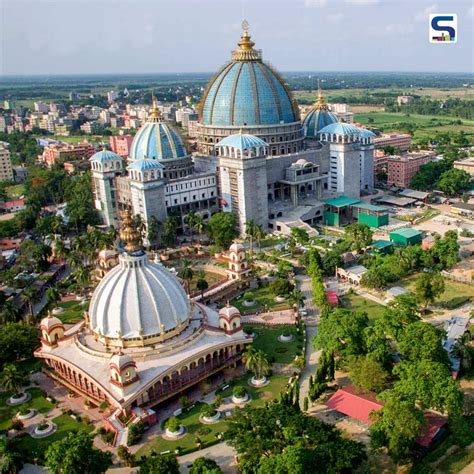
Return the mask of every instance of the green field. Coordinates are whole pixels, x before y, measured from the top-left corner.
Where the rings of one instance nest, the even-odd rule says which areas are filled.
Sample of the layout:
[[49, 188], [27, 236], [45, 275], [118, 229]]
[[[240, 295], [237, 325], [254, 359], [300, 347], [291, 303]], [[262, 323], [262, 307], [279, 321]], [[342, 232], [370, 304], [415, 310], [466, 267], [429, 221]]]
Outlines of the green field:
[[347, 294], [340, 298], [341, 306], [344, 308], [349, 309], [353, 311], [361, 311], [366, 312], [370, 321], [372, 322], [382, 317], [383, 313], [385, 307], [371, 300], [365, 298], [361, 296], [354, 293], [355, 294]]
[[6, 187], [5, 190], [6, 193], [8, 198], [13, 200], [16, 199], [20, 198], [25, 192], [25, 188], [24, 184], [16, 184], [18, 185], [14, 185]]
[[267, 310], [275, 311], [288, 309], [289, 305], [287, 301], [281, 303], [275, 302], [275, 295], [270, 290], [269, 286], [266, 285], [259, 288], [246, 292], [251, 296], [252, 300], [256, 302], [256, 304], [250, 307], [243, 305], [244, 298], [242, 297], [233, 300], [229, 303], [237, 308], [238, 308], [241, 314], [253, 314], [257, 312], [263, 312]]
[[82, 320], [84, 311], [87, 311], [88, 307], [88, 304], [84, 305], [80, 305], [80, 301], [73, 300], [71, 301], [60, 303], [56, 306], [63, 308], [65, 311], [57, 316], [63, 323], [67, 323], [69, 324], [78, 322]]
[[[245, 328], [253, 331], [256, 335], [253, 344], [254, 348], [263, 350], [272, 361], [274, 357], [274, 362], [284, 364], [288, 364], [294, 361], [294, 359], [298, 352], [302, 353], [304, 341], [303, 340], [303, 335], [298, 335], [296, 327], [293, 325], [285, 325], [276, 327], [266, 326], [259, 327], [261, 326], [252, 325]], [[284, 332], [288, 332], [294, 336], [294, 341], [287, 343], [285, 343], [278, 341], [278, 337]]]
[[[454, 281], [444, 278], [445, 286], [445, 292], [435, 301], [435, 306], [442, 306], [450, 303], [451, 302], [463, 297], [472, 298], [474, 294], [474, 286], [464, 283]], [[413, 274], [397, 282], [395, 286], [401, 286], [410, 290], [413, 291], [415, 286], [415, 282], [419, 275], [420, 274]]]
[[[183, 438], [171, 441], [163, 439], [160, 434], [145, 444], [136, 454], [138, 458], [148, 454], [152, 451], [159, 453], [170, 450], [172, 452], [179, 447], [181, 454], [197, 450], [196, 441], [198, 437], [204, 447], [218, 442], [217, 434], [225, 432], [228, 426], [228, 421], [223, 420], [211, 425], [204, 425], [199, 421], [199, 417], [202, 407], [202, 403], [197, 403], [192, 409], [182, 414], [177, 417], [186, 428], [187, 433]], [[231, 382], [230, 387], [220, 394], [225, 398], [232, 396], [232, 387], [236, 385], [244, 385], [251, 397], [251, 402], [252, 406], [259, 407], [263, 406], [266, 400], [277, 398], [280, 392], [285, 386], [288, 381], [288, 377], [274, 375], [270, 379], [270, 383], [266, 386], [258, 389], [248, 385], [247, 380], [251, 377], [248, 374]], [[203, 435], [198, 432], [204, 428], [209, 428], [209, 432]]]

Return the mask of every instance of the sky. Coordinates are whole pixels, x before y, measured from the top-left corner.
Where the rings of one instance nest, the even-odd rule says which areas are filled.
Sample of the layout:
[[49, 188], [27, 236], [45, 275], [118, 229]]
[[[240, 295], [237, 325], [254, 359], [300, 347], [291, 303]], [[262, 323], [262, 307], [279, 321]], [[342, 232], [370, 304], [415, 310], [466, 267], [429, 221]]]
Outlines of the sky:
[[[230, 59], [230, 51], [235, 48], [241, 32], [241, 22], [244, 17], [250, 24], [250, 33], [258, 48], [263, 49], [263, 58], [281, 71], [401, 71], [474, 72], [474, 2], [469, 0], [147, 0], [0, 0], [0, 74], [53, 74], [211, 72]], [[430, 44], [428, 40], [429, 13], [458, 13], [458, 42], [454, 44]]]

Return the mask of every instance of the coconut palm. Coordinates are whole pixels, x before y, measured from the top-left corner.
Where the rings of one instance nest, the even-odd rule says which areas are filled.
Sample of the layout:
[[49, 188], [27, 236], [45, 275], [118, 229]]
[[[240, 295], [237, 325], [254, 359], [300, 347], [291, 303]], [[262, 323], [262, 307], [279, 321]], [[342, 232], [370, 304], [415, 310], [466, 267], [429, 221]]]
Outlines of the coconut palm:
[[56, 258], [62, 259], [66, 257], [68, 253], [68, 249], [66, 247], [64, 242], [60, 239], [55, 239], [54, 244], [54, 254]]
[[260, 379], [264, 376], [268, 374], [270, 369], [270, 365], [266, 356], [264, 352], [260, 350], [256, 350], [253, 346], [248, 346], [246, 350], [243, 354], [242, 359], [247, 370], [254, 372], [256, 379]]
[[288, 298], [289, 302], [293, 305], [295, 305], [299, 308], [303, 303], [305, 299], [305, 297], [301, 291], [295, 288], [289, 293]]
[[261, 250], [261, 243], [262, 239], [264, 239], [266, 234], [262, 226], [258, 224], [257, 223], [255, 230], [255, 239], [257, 243], [259, 250], [260, 252]]
[[46, 296], [46, 300], [47, 304], [53, 305], [62, 299], [59, 292], [56, 288], [52, 287], [47, 289], [45, 294]]
[[196, 214], [194, 226], [194, 231], [195, 229], [198, 234], [200, 243], [202, 240], [202, 235], [206, 227], [204, 219], [201, 214]]
[[37, 294], [35, 290], [31, 287], [27, 287], [29, 288], [24, 289], [22, 293], [22, 294], [26, 301], [27, 301], [29, 310], [31, 317], [34, 317], [33, 306], [34, 306], [34, 302], [37, 301]]
[[179, 276], [186, 281], [187, 293], [190, 294], [190, 282], [192, 279], [194, 275], [194, 273], [192, 269], [192, 263], [190, 260], [184, 259], [182, 263], [182, 266], [179, 272]]
[[196, 224], [197, 213], [191, 209], [185, 217], [185, 222], [186, 222], [190, 232], [191, 242], [193, 242], [195, 226]]
[[67, 258], [67, 262], [71, 268], [72, 267], [74, 269], [78, 269], [82, 264], [82, 259], [79, 253], [73, 251], [68, 254]]
[[460, 359], [464, 368], [470, 368], [472, 365], [472, 350], [470, 346], [471, 339], [471, 335], [469, 332], [465, 332], [458, 340], [451, 351], [451, 355], [455, 357]]
[[4, 390], [15, 394], [19, 393], [21, 388], [25, 382], [25, 378], [23, 373], [19, 371], [15, 365], [11, 364], [8, 364], [4, 366], [3, 370], [0, 375], [0, 383]]
[[21, 315], [21, 313], [18, 307], [10, 300], [3, 302], [3, 308], [1, 314], [2, 323], [5, 324], [9, 322], [19, 322]]
[[88, 285], [90, 284], [90, 280], [91, 276], [90, 271], [85, 266], [81, 266], [74, 272], [74, 276], [78, 284], [82, 289], [85, 295], [85, 290]]
[[253, 222], [255, 221], [250, 220], [245, 223], [245, 228], [246, 238], [248, 238], [250, 247], [250, 254], [254, 253], [253, 252], [253, 242], [257, 232], [256, 227], [257, 229], [257, 225]]

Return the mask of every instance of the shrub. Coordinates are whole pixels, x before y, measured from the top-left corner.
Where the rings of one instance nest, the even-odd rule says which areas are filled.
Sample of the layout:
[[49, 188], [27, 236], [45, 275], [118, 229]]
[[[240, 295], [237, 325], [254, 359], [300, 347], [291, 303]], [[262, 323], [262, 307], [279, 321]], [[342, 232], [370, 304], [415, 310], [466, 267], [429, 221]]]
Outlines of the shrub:
[[209, 417], [208, 418], [215, 416], [213, 415], [216, 415], [216, 407], [213, 405], [215, 404], [204, 404], [204, 405], [201, 410], [201, 414], [205, 417]]
[[19, 410], [19, 414], [22, 416], [27, 415], [29, 413], [30, 409], [28, 407], [24, 407]]
[[138, 442], [141, 438], [143, 434], [145, 429], [145, 424], [141, 421], [136, 422], [138, 423], [132, 423], [129, 427], [128, 432], [127, 443], [128, 445], [132, 445]]
[[292, 290], [293, 286], [287, 279], [279, 278], [271, 282], [269, 286], [270, 290], [274, 295], [279, 296], [285, 296], [289, 294]]
[[22, 420], [15, 418], [14, 418], [11, 420], [10, 429], [18, 431], [22, 430], [24, 426]]
[[182, 408], [184, 411], [189, 405], [189, 401], [188, 397], [183, 395], [183, 396], [180, 397], [179, 401]]
[[179, 431], [180, 425], [180, 424], [179, 420], [175, 417], [171, 417], [167, 420], [166, 425], [166, 429], [167, 429], [171, 432], [175, 432]]
[[109, 406], [107, 402], [105, 401], [103, 401], [99, 406], [100, 409], [102, 410], [106, 410], [108, 407]]
[[241, 386], [235, 386], [233, 390], [233, 395], [238, 398], [244, 398], [247, 393], [247, 391], [245, 387]]
[[195, 432], [199, 436], [205, 436], [212, 432], [211, 428], [207, 427], [208, 426], [204, 426]]
[[115, 435], [116, 434], [112, 431], [105, 431], [102, 435], [101, 433], [101, 437], [106, 444], [112, 445], [114, 441]]
[[285, 337], [290, 337], [291, 334], [289, 330], [284, 330], [286, 331], [283, 331], [282, 335]]
[[245, 292], [243, 296], [244, 300], [249, 302], [253, 301], [253, 297], [252, 293], [248, 292]]
[[307, 396], [305, 396], [303, 402], [303, 409], [306, 413], [308, 411], [309, 405], [309, 401]]
[[126, 446], [121, 445], [118, 447], [117, 454], [118, 456], [127, 466], [132, 467], [136, 465], [135, 457]]

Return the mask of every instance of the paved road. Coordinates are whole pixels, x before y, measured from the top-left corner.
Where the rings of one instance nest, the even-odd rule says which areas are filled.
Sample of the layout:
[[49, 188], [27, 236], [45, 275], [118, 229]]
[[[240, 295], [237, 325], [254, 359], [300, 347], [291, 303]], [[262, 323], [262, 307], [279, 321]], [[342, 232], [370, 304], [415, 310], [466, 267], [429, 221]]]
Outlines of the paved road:
[[201, 450], [185, 455], [179, 457], [178, 459], [180, 466], [180, 471], [185, 474], [189, 472], [188, 466], [190, 466], [194, 460], [200, 457], [207, 457], [216, 461], [217, 463], [225, 473], [236, 473], [237, 471], [234, 461], [234, 457], [236, 453], [232, 447], [223, 442]]

